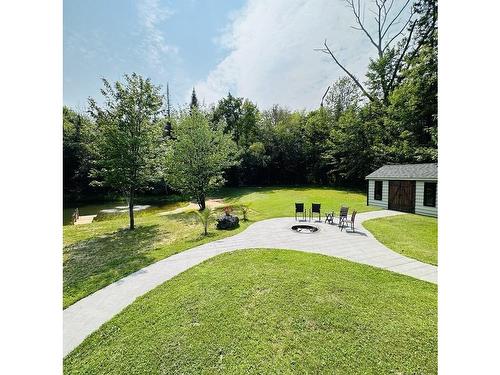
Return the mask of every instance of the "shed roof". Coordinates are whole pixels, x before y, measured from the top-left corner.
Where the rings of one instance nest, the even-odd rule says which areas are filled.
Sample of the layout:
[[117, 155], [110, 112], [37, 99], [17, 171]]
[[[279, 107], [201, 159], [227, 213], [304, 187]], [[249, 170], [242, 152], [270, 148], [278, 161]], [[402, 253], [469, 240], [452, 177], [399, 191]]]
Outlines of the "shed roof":
[[395, 180], [399, 179], [414, 180], [437, 180], [437, 163], [426, 163], [424, 164], [407, 164], [385, 165], [368, 175], [365, 179], [384, 179]]

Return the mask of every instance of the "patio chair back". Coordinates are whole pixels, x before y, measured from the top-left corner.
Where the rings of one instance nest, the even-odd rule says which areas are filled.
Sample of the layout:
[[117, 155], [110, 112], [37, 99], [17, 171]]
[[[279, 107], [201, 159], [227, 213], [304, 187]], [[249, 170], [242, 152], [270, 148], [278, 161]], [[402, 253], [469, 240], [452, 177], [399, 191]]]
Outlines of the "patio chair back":
[[304, 212], [304, 203], [295, 203], [295, 212], [297, 213], [301, 212], [300, 213]]
[[348, 207], [343, 206], [340, 208], [340, 212], [339, 216], [342, 217], [347, 217], [348, 211]]
[[357, 214], [357, 211], [355, 210], [353, 210], [351, 217], [351, 223], [354, 223], [356, 214]]
[[321, 204], [313, 203], [312, 204], [312, 213], [320, 213]]

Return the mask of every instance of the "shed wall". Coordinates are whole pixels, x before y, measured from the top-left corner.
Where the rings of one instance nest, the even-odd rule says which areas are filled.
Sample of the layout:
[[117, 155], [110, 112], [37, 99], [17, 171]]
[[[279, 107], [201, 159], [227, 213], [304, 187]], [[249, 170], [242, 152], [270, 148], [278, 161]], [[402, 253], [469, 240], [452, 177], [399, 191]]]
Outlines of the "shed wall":
[[415, 208], [415, 213], [428, 216], [437, 217], [438, 215], [438, 194], [436, 191], [436, 207], [429, 207], [423, 205], [424, 199], [424, 185], [425, 181], [416, 181], [416, 185]]
[[371, 206], [376, 206], [381, 207], [387, 209], [388, 207], [388, 182], [387, 180], [383, 180], [382, 189], [382, 200], [375, 200], [374, 197], [375, 184], [375, 180], [369, 180], [368, 193], [368, 205]]

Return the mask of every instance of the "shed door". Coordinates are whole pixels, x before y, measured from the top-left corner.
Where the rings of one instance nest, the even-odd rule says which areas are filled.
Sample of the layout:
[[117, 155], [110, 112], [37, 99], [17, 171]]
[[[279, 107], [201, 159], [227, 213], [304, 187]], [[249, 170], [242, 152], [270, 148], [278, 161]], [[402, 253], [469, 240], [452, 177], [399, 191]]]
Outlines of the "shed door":
[[414, 213], [415, 209], [415, 181], [389, 181], [389, 187], [388, 208], [392, 210]]

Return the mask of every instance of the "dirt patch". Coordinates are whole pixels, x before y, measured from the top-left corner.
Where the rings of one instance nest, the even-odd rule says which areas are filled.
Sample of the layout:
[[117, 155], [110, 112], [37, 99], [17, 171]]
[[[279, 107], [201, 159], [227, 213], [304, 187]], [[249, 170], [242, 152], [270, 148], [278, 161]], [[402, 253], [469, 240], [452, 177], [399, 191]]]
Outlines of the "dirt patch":
[[[186, 206], [182, 207], [172, 210], [160, 212], [158, 215], [161, 216], [176, 214], [190, 211], [194, 210], [198, 210], [199, 208], [198, 204], [193, 202], [191, 202]], [[221, 207], [223, 207], [225, 204], [222, 199], [208, 199], [210, 200], [206, 200], [206, 206], [213, 209]]]

